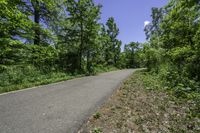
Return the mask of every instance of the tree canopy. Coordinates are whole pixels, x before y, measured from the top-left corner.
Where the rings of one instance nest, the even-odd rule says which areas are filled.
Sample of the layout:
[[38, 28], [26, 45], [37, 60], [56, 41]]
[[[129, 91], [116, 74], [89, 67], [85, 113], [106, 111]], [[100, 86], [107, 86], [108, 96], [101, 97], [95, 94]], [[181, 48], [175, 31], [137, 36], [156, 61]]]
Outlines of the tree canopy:
[[[192, 88], [196, 91], [199, 85], [200, 75], [200, 7], [199, 0], [170, 0], [167, 5], [161, 8], [152, 8], [152, 22], [146, 26], [144, 30], [146, 35], [147, 40], [145, 43], [131, 42], [123, 47], [122, 42], [118, 37], [120, 30], [115, 21], [114, 17], [110, 16], [105, 24], [100, 23], [102, 5], [95, 4], [93, 0], [0, 0], [0, 69], [1, 75], [5, 77], [12, 77], [8, 70], [15, 70], [22, 73], [24, 72], [21, 68], [28, 70], [30, 68], [43, 74], [54, 72], [70, 73], [74, 74], [79, 73], [94, 74], [100, 68], [102, 69], [107, 67], [128, 68], [147, 67], [149, 71], [154, 72], [166, 80], [166, 84], [170, 87], [182, 86]], [[21, 82], [24, 80], [22, 75]], [[10, 83], [9, 78], [6, 79]]]

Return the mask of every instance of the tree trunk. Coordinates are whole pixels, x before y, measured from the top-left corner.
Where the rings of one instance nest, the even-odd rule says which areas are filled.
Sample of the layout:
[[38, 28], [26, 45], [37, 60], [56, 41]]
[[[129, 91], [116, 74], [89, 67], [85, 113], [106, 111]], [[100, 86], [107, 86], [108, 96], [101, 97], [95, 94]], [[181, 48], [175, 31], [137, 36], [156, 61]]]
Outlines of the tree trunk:
[[90, 58], [89, 49], [87, 52], [87, 71], [90, 72], [90, 64], [91, 66], [90, 62]]
[[83, 40], [83, 23], [82, 20], [80, 24], [81, 30], [80, 43], [79, 56], [79, 68], [81, 71], [82, 67], [82, 57], [83, 43], [84, 43]]
[[35, 29], [34, 33], [35, 32], [34, 40], [34, 44], [37, 45], [41, 44], [40, 43], [40, 29], [39, 25], [40, 21], [40, 12], [39, 1], [36, 0], [36, 1], [33, 7], [34, 7], [34, 18], [35, 26], [34, 31]]

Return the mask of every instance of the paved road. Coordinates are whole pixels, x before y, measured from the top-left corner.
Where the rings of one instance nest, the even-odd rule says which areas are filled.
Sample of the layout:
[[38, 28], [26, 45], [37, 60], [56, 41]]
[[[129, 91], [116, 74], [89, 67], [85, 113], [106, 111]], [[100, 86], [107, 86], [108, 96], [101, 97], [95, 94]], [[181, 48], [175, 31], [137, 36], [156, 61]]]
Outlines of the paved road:
[[110, 72], [98, 75], [99, 76], [90, 76], [58, 83], [56, 84], [52, 84], [22, 91], [16, 92], [0, 95], [0, 133], [72, 133], [77, 132], [78, 129], [97, 108], [100, 105], [106, 100], [125, 78], [127, 78], [134, 70], [122, 70], [120, 71]]

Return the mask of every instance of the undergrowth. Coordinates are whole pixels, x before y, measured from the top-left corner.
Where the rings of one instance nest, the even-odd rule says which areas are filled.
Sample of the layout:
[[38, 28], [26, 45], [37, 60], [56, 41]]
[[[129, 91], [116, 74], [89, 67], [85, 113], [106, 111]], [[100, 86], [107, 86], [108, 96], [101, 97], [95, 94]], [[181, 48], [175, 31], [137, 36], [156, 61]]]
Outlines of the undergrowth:
[[[166, 133], [172, 132], [173, 133], [199, 133], [200, 129], [200, 119], [198, 115], [199, 111], [197, 102], [193, 99], [184, 99], [181, 97], [177, 97], [172, 89], [166, 88], [164, 85], [164, 79], [160, 80], [160, 75], [153, 73], [142, 71], [137, 71], [124, 82], [123, 86], [119, 88], [99, 110], [96, 111], [99, 113], [90, 117], [89, 121], [80, 129], [80, 133], [99, 132], [105, 132], [126, 133], [130, 132], [143, 133], [159, 132]], [[97, 118], [98, 114], [102, 114], [100, 115], [102, 116]]]
[[[142, 73], [141, 71], [141, 80], [142, 80], [145, 87], [149, 90], [158, 90], [167, 92], [173, 101], [177, 103], [178, 104], [183, 104], [187, 103], [190, 104], [189, 109], [187, 115], [189, 119], [192, 118], [196, 118], [194, 117], [200, 118], [200, 95], [198, 86], [196, 82], [190, 81], [189, 80], [185, 81], [187, 83], [180, 83], [176, 84], [176, 78], [173, 79], [175, 80], [170, 81], [165, 78], [164, 79], [162, 74], [157, 74], [153, 72], [147, 72], [143, 71]], [[171, 76], [170, 74], [170, 78], [172, 78]], [[176, 77], [175, 75], [174, 77]], [[182, 80], [184, 80], [183, 78]], [[169, 77], [169, 74], [168, 75]]]
[[[41, 85], [62, 81], [71, 79], [88, 75], [92, 75], [82, 72], [75, 72], [71, 73], [63, 71], [54, 70], [42, 71], [34, 66], [32, 65], [13, 65], [11, 66], [7, 66], [5, 67], [1, 66], [0, 69], [0, 93], [8, 92], [36, 86]], [[118, 69], [114, 67], [104, 67], [103, 66], [95, 68], [95, 73], [91, 74], [94, 75], [98, 73], [106, 72], [116, 70]]]

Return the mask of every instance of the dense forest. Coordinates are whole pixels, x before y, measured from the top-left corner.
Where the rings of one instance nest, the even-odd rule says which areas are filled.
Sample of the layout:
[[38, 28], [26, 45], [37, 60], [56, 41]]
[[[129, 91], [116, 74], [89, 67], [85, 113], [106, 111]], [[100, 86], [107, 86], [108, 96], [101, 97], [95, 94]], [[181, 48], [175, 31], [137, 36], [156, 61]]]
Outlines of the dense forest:
[[0, 77], [0, 87], [2, 92], [20, 88], [28, 87], [33, 85], [44, 84], [51, 82], [67, 79], [77, 75], [89, 75], [105, 71], [113, 70], [119, 68], [136, 67], [134, 54], [139, 45], [138, 43], [133, 43], [126, 45], [125, 52], [121, 52], [122, 42], [116, 38], [120, 32], [113, 17], [110, 17], [105, 24], [100, 23], [101, 15], [101, 5], [97, 5], [91, 0], [78, 0], [80, 1], [72, 0], [1, 0], [0, 3]]
[[155, 79], [160, 82], [156, 85], [150, 85], [156, 88], [160, 88], [160, 86], [167, 92], [171, 93], [178, 98], [182, 99], [185, 103], [189, 103], [188, 111], [189, 115], [188, 119], [194, 118], [197, 116], [199, 119], [200, 115], [200, 0], [170, 0], [168, 4], [161, 8], [152, 8], [152, 21], [149, 25], [145, 27], [145, 32], [148, 40], [146, 44], [144, 44], [142, 49], [145, 58], [146, 66], [151, 76], [150, 77]]
[[168, 5], [162, 8], [152, 8], [152, 23], [145, 27], [145, 31], [148, 41], [149, 42], [144, 45], [143, 49], [146, 56], [147, 64], [146, 64], [149, 70], [159, 74], [161, 78], [162, 78], [166, 81], [166, 86], [171, 88], [175, 88], [177, 92], [189, 92], [193, 91], [198, 92], [200, 91], [199, 87], [200, 75], [200, 22], [199, 24], [200, 18], [200, 4], [199, 0], [171, 0]]
[[186, 96], [189, 94], [193, 97], [200, 92], [200, 8], [199, 0], [170, 0], [167, 5], [161, 8], [152, 8], [152, 22], [144, 28], [147, 39], [146, 43], [131, 42], [122, 48], [122, 42], [117, 38], [120, 31], [113, 17], [110, 17], [105, 24], [101, 23], [101, 11], [102, 5], [97, 5], [91, 0], [1, 0], [0, 3], [0, 79], [0, 91], [3, 92], [31, 86], [30, 84], [37, 85], [67, 79], [75, 75], [89, 75], [105, 71], [116, 69], [131, 68], [146, 67], [151, 74], [158, 76], [164, 87], [175, 91], [177, 95]]

